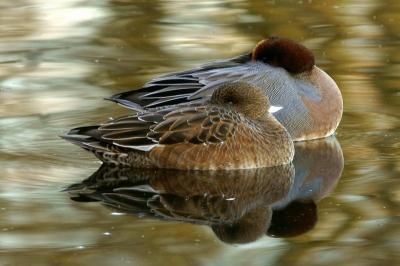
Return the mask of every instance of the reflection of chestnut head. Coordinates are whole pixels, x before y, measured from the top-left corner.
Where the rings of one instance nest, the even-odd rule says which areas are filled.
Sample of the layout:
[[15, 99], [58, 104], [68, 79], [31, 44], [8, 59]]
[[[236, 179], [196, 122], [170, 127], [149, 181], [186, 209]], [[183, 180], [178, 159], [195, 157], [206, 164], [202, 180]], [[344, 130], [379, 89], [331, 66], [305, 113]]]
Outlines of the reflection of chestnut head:
[[271, 224], [267, 232], [267, 235], [272, 237], [283, 238], [293, 237], [301, 235], [309, 231], [314, 228], [316, 224], [318, 219], [317, 212], [317, 205], [312, 201], [301, 202], [299, 201], [294, 201], [287, 205], [285, 208], [273, 211], [272, 219]]
[[213, 231], [220, 240], [228, 244], [243, 244], [250, 243], [255, 241], [264, 235], [270, 223], [272, 212], [269, 206], [263, 206], [265, 207], [260, 207], [248, 213], [243, 217], [237, 220], [230, 221], [225, 223], [221, 223], [213, 224], [211, 227]]

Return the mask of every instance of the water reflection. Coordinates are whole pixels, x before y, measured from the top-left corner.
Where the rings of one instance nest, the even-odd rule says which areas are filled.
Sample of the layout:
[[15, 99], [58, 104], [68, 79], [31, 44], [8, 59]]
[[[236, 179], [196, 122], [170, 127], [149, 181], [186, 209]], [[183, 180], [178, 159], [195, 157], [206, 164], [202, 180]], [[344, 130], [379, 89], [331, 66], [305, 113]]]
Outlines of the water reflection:
[[268, 235], [276, 237], [291, 237], [298, 236], [307, 232], [313, 228], [317, 222], [317, 207], [316, 203], [329, 195], [335, 188], [341, 176], [344, 165], [344, 160], [341, 148], [336, 138], [333, 136], [328, 138], [304, 142], [295, 142], [295, 154], [293, 162], [296, 171], [294, 183], [290, 193], [282, 201], [271, 206], [274, 214], [270, 227], [268, 231]]
[[275, 237], [291, 237], [300, 235], [312, 229], [317, 222], [317, 202], [331, 193], [339, 180], [343, 167], [343, 155], [339, 144], [333, 136], [325, 139], [296, 143], [296, 153], [293, 164], [274, 167], [231, 171], [189, 171], [158, 169], [132, 169], [103, 164], [93, 175], [79, 183], [70, 186], [65, 190], [70, 192], [74, 201], [80, 202], [101, 201], [103, 205], [115, 212], [127, 213], [146, 217], [151, 219], [177, 221], [210, 226], [217, 237], [222, 241], [228, 244], [253, 242], [265, 234]]
[[[103, 0], [97, 1], [65, 0], [52, 3], [42, 0], [1, 1], [0, 86], [0, 151], [1, 250], [0, 265], [60, 264], [75, 265], [106, 265], [125, 264], [146, 265], [348, 265], [395, 265], [399, 264], [400, 236], [400, 141], [400, 93], [399, 89], [400, 75], [400, 0], [252, 1], [208, 1], [203, 3], [184, 1]], [[125, 115], [127, 111], [101, 99], [126, 90], [142, 87], [144, 83], [162, 74], [189, 68], [214, 60], [227, 58], [249, 51], [256, 42], [271, 35], [287, 37], [297, 40], [312, 50], [319, 66], [337, 82], [342, 91], [345, 110], [337, 135], [346, 159], [342, 176], [334, 192], [318, 203], [318, 223], [313, 230], [298, 237], [289, 239], [263, 237], [253, 244], [236, 246], [224, 245], [217, 240], [209, 227], [141, 218], [130, 215], [112, 216], [97, 203], [79, 204], [70, 200], [66, 193], [59, 193], [59, 188], [87, 177], [99, 167], [91, 154], [60, 140], [56, 135], [65, 134], [71, 127], [84, 125], [87, 121], [102, 122], [106, 113], [113, 117]], [[304, 202], [307, 190], [318, 181], [304, 176], [303, 182], [296, 176], [292, 190], [303, 185]], [[282, 203], [273, 204], [273, 224]], [[297, 193], [289, 193], [285, 200], [288, 204]], [[299, 217], [285, 215], [291, 222]]]

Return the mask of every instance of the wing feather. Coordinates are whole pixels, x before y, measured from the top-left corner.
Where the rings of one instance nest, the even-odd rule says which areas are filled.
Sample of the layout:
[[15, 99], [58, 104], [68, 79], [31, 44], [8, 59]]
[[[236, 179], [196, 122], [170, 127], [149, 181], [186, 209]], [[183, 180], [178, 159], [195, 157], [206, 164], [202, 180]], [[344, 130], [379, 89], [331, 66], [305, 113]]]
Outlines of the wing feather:
[[[141, 89], [129, 91], [114, 95], [106, 99], [116, 102], [125, 107], [135, 110], [143, 110], [143, 108], [150, 108], [176, 104], [186, 102], [193, 99], [192, 95], [211, 82], [222, 78], [224, 82], [235, 81], [245, 76], [248, 71], [241, 66], [251, 61], [251, 52], [226, 60], [219, 60], [194, 68], [178, 72], [170, 73], [155, 79], [145, 84]], [[211, 87], [215, 88], [216, 84]]]
[[195, 144], [210, 143], [220, 143], [225, 141], [234, 135], [237, 124], [241, 122], [241, 114], [232, 109], [221, 106], [194, 104], [172, 106], [165, 108], [153, 108], [139, 113], [123, 116], [116, 119], [104, 123], [100, 126], [88, 127], [80, 128], [71, 130], [70, 134], [85, 135], [91, 137], [94, 141], [87, 143], [81, 140], [83, 146], [87, 148], [95, 145], [97, 149], [101, 149], [99, 143], [103, 142], [112, 145], [146, 151], [151, 149], [157, 145], [163, 145], [183, 143], [191, 143]]

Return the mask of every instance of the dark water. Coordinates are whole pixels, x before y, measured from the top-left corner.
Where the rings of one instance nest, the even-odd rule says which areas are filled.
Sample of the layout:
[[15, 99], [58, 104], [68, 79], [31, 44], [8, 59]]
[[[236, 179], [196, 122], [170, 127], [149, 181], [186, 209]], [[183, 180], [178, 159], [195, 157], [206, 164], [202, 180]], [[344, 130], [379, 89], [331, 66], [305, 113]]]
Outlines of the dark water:
[[[396, 0], [378, 1], [216, 1], [198, 2], [176, 1], [86, 1], [72, 0], [55, 2], [32, 0], [28, 1], [3, 1], [0, 5], [0, 156], [1, 160], [0, 173], [0, 265], [126, 265], [338, 265], [400, 265], [400, 65], [400, 4]], [[319, 201], [315, 211], [317, 218], [313, 228], [293, 238], [279, 238], [263, 235], [256, 241], [246, 245], [225, 244], [217, 236], [208, 222], [199, 225], [156, 218], [142, 211], [128, 216], [106, 208], [97, 202], [80, 203], [70, 199], [70, 195], [59, 191], [92, 175], [101, 166], [92, 155], [59, 139], [57, 135], [64, 134], [72, 127], [101, 122], [126, 113], [125, 109], [101, 99], [115, 93], [139, 87], [158, 75], [191, 67], [216, 59], [227, 58], [249, 51], [259, 40], [269, 36], [286, 36], [301, 42], [314, 52], [318, 66], [332, 76], [342, 91], [344, 102], [344, 115], [336, 135], [335, 150], [343, 152], [344, 166], [341, 176], [324, 180], [293, 177], [292, 186], [300, 192], [294, 196]], [[261, 199], [270, 206], [266, 213], [279, 211], [281, 207], [275, 198]], [[341, 169], [328, 164], [306, 167], [313, 173], [327, 173], [324, 168]], [[165, 186], [149, 175], [150, 185], [158, 189]], [[290, 192], [281, 187], [282, 206], [289, 198]], [[317, 157], [305, 155], [298, 161], [315, 162]], [[204, 182], [215, 178], [201, 177]]]

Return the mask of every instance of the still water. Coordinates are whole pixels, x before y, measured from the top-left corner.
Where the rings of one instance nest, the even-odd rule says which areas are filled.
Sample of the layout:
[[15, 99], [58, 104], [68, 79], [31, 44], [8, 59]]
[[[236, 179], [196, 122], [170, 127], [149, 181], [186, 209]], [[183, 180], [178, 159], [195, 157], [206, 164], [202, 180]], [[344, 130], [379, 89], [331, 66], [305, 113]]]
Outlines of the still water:
[[[52, 3], [42, 0], [0, 1], [0, 215], [0, 265], [277, 265], [400, 265], [400, 17], [400, 4], [397, 0], [281, 1], [105, 1], [65, 0]], [[315, 142], [297, 144], [296, 157], [292, 165], [274, 169], [266, 173], [250, 171], [221, 176], [174, 173], [164, 171], [127, 173], [120, 169], [104, 169], [92, 155], [58, 138], [74, 127], [100, 123], [112, 117], [126, 114], [128, 110], [101, 99], [119, 92], [141, 87], [145, 82], [159, 75], [192, 67], [217, 59], [229, 58], [250, 51], [259, 40], [269, 36], [289, 37], [303, 43], [315, 54], [317, 65], [331, 76], [338, 84], [344, 98], [344, 115], [335, 137]], [[248, 217], [250, 221], [265, 221], [261, 224], [245, 224], [253, 240], [240, 241], [218, 233], [224, 225], [213, 226], [213, 221], [228, 221], [233, 217]], [[59, 192], [74, 188], [90, 187], [92, 192]], [[225, 199], [213, 196], [215, 191], [225, 194]], [[149, 211], [147, 205], [153, 206], [159, 212]]]

